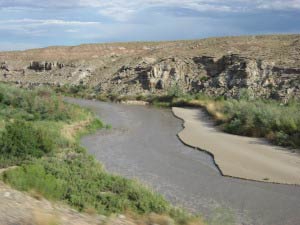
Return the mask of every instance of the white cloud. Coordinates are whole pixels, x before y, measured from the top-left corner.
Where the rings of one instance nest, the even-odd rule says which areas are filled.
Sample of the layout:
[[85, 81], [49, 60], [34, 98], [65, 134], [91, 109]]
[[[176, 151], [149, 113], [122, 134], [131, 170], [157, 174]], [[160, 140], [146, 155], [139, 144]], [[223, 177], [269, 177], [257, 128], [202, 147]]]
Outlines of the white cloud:
[[169, 7], [176, 8], [190, 9], [202, 12], [207, 11], [218, 11], [227, 12], [237, 10], [238, 7], [232, 7], [227, 4], [221, 3], [221, 1], [213, 0], [171, 0], [167, 1], [163, 0], [137, 0], [133, 1], [121, 0], [101, 1], [97, 0], [80, 0], [79, 3], [83, 6], [87, 6], [94, 7], [99, 9], [100, 14], [122, 21], [131, 18], [135, 13], [151, 8], [158, 8], [162, 7], [167, 8]]
[[6, 31], [14, 33], [14, 35], [25, 35], [33, 37], [42, 36], [48, 36], [54, 33], [50, 31], [56, 30], [67, 33], [73, 33], [78, 32], [81, 28], [88, 29], [94, 29], [100, 26], [101, 24], [100, 22], [88, 21], [83, 21], [61, 20], [54, 20], [44, 19], [46, 20], [38, 19], [29, 19], [26, 18], [22, 19], [0, 20], [0, 31]]
[[[52, 45], [73, 45], [83, 43], [99, 42], [165, 40], [182, 39], [193, 39], [202, 37], [215, 36], [249, 34], [266, 33], [299, 32], [300, 28], [299, 23], [300, 17], [289, 11], [279, 13], [275, 10], [300, 10], [300, 0], [222, 0], [114, 0], [70, 0], [60, 4], [58, 0], [41, 0], [37, 1], [29, 0], [0, 0], [0, 50], [24, 49]], [[250, 17], [248, 13], [230, 13], [234, 12], [251, 12], [257, 12], [256, 17]], [[8, 43], [13, 39], [17, 43]], [[30, 43], [36, 43], [41, 46], [34, 45]]]
[[44, 19], [46, 20], [38, 19], [29, 19], [26, 18], [22, 19], [4, 20], [0, 20], [0, 24], [17, 24], [21, 23], [25, 25], [37, 26], [54, 25], [75, 25], [79, 26], [86, 25], [93, 25], [100, 24], [100, 22], [88, 21], [70, 21], [64, 20]]
[[265, 9], [280, 10], [285, 9], [283, 10], [290, 9], [295, 9], [299, 10], [300, 8], [300, 0], [275, 0], [271, 1], [259, 1], [261, 2], [258, 6], [258, 8]]
[[32, 0], [0, 0], [0, 8], [28, 7], [31, 8], [55, 8], [57, 9], [81, 7], [88, 7], [97, 8], [104, 15], [114, 16], [117, 17], [121, 14], [128, 15], [146, 8], [155, 7], [177, 7], [191, 9], [201, 11], [238, 11], [242, 9], [246, 10], [265, 9], [285, 10], [290, 9], [300, 10], [300, 0], [129, 0], [63, 0], [65, 1], [57, 0], [38, 0], [40, 1]]
[[39, 1], [33, 0], [0, 0], [0, 7], [20, 7], [39, 8], [72, 8], [77, 5], [78, 6], [80, 0], [37, 0]]
[[179, 8], [184, 9], [188, 9], [200, 12], [238, 12], [260, 10], [300, 10], [300, 0], [225, 0], [171, 0], [136, 0], [132, 1], [124, 0], [78, 0], [78, 4], [82, 6], [98, 8], [100, 14], [110, 17], [117, 20], [126, 20], [132, 17], [135, 13], [146, 9], [155, 7], [157, 8], [162, 7]]
[[72, 33], [76, 33], [81, 32], [77, 29], [68, 29], [64, 31], [67, 31], [65, 32]]

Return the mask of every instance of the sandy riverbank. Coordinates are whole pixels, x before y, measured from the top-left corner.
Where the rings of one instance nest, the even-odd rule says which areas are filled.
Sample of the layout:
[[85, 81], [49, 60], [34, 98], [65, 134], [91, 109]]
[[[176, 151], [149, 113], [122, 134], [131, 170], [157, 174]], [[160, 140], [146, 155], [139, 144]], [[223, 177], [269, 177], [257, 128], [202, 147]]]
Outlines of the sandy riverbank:
[[211, 153], [214, 157], [215, 162], [221, 171], [223, 175], [246, 179], [268, 182], [291, 184], [296, 184], [300, 185], [300, 158], [299, 154], [290, 153], [286, 150], [279, 147], [268, 144], [263, 139], [244, 137], [224, 133], [214, 128], [212, 123], [208, 120], [206, 115], [201, 109], [181, 108], [173, 107], [173, 112], [176, 116], [184, 120], [184, 129], [178, 135], [181, 140], [187, 145], [201, 149]]

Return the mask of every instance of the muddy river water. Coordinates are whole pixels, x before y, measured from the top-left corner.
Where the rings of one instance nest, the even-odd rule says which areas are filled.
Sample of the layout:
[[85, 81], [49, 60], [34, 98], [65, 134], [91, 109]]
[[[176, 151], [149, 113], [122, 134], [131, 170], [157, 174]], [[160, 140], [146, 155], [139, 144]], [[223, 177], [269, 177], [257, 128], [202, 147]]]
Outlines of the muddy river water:
[[191, 212], [200, 213], [214, 221], [225, 221], [219, 223], [230, 224], [234, 219], [237, 224], [274, 225], [300, 225], [300, 186], [275, 184], [250, 181], [221, 176], [212, 159], [208, 154], [186, 146], [178, 139], [177, 135], [182, 129], [182, 121], [174, 117], [171, 110], [140, 106], [133, 106], [85, 100], [69, 99], [69, 101], [91, 109], [107, 124], [112, 125], [111, 129], [99, 131], [82, 139], [82, 145], [103, 164], [108, 171], [130, 178], [134, 178], [162, 194], [174, 204], [185, 208]]

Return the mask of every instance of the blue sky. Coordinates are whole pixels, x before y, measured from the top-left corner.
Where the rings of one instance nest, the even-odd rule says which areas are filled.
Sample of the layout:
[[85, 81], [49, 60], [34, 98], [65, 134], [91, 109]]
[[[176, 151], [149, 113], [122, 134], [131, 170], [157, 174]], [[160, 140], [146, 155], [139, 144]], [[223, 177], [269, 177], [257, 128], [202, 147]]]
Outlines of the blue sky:
[[215, 36], [224, 36], [258, 34], [287, 33], [300, 33], [300, 0], [0, 0], [0, 50], [15, 50], [49, 46], [54, 45], [75, 45], [83, 43], [136, 41], [148, 41], [194, 39]]

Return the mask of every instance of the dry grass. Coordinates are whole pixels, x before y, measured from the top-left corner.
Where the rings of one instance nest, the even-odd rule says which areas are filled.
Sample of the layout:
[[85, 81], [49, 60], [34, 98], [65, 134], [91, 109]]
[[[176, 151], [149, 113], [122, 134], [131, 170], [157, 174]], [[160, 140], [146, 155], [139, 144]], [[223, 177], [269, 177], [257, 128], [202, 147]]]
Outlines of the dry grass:
[[39, 192], [33, 189], [29, 191], [29, 195], [34, 198], [38, 200], [40, 200], [44, 198], [42, 194]]
[[91, 207], [84, 209], [84, 212], [89, 215], [93, 216], [97, 214], [97, 210], [94, 208]]
[[173, 225], [174, 223], [173, 218], [172, 220], [169, 216], [165, 215], [151, 214], [150, 214], [148, 219], [148, 223], [149, 225], [153, 224], [162, 225]]
[[[161, 215], [153, 213], [146, 215], [142, 216], [131, 212], [126, 212], [125, 214], [127, 219], [133, 223], [133, 224], [142, 225], [173, 225], [177, 224], [170, 216], [166, 215]], [[178, 224], [183, 225], [208, 225], [200, 218], [193, 218], [180, 223]]]
[[33, 215], [33, 224], [36, 225], [59, 225], [61, 224], [59, 219], [58, 216], [49, 214], [50, 213], [46, 213], [40, 210], [34, 210]]
[[74, 142], [77, 134], [87, 126], [90, 124], [92, 119], [90, 118], [87, 119], [76, 123], [68, 124], [64, 125], [64, 126], [61, 131], [62, 136], [66, 138], [69, 141]]
[[220, 121], [226, 121], [227, 119], [225, 115], [221, 112], [222, 107], [222, 103], [221, 102], [217, 102], [212, 100], [194, 100], [196, 99], [188, 101], [188, 104], [194, 106], [205, 108], [205, 109], [215, 120]]
[[210, 114], [218, 121], [223, 121], [227, 118], [225, 116], [220, 110], [222, 106], [221, 107], [221, 103], [216, 102], [212, 101], [210, 102], [209, 102], [205, 105], [204, 106], [208, 112]]

